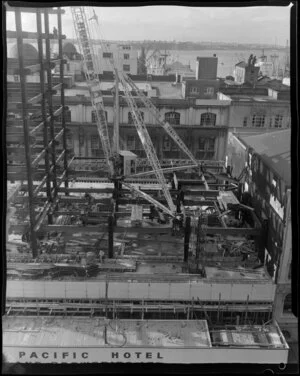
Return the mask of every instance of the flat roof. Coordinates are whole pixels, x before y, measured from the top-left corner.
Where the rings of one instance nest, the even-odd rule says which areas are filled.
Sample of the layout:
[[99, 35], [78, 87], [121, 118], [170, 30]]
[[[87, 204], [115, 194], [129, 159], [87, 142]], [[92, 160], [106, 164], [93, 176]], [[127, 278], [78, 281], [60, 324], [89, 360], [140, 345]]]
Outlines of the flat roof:
[[[119, 320], [110, 320], [103, 318], [71, 317], [67, 318], [57, 317], [11, 317], [7, 316], [2, 319], [3, 346], [24, 346], [45, 347], [49, 346], [62, 347], [72, 347], [76, 346], [81, 347], [91, 346], [108, 347], [155, 347], [176, 347], [181, 348], [192, 347], [196, 348], [207, 347], [211, 347], [210, 336], [206, 320]], [[106, 324], [107, 330], [107, 346], [105, 343], [104, 330]]]
[[182, 85], [181, 83], [177, 84], [173, 84], [172, 82], [156, 82], [152, 84], [152, 88], [157, 90], [158, 88], [157, 93], [158, 98], [163, 98], [170, 99], [174, 98], [175, 99], [184, 99], [182, 95]]

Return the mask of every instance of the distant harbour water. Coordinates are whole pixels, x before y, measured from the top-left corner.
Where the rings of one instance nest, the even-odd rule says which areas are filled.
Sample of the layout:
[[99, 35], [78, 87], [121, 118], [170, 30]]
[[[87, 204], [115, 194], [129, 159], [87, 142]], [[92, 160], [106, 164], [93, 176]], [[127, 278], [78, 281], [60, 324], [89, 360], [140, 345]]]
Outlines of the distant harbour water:
[[[262, 55], [262, 50], [236, 50], [207, 49], [203, 50], [198, 50], [194, 51], [188, 50], [166, 50], [169, 55], [167, 62], [178, 61], [183, 64], [186, 65], [190, 64], [191, 69], [195, 71], [196, 69], [196, 61], [197, 57], [209, 57], [215, 54], [218, 58], [218, 67], [217, 76], [223, 78], [229, 75], [233, 75], [234, 65], [243, 60], [247, 61], [251, 53], [258, 58]], [[271, 55], [277, 55], [276, 64], [283, 68], [286, 57], [286, 53], [284, 50], [264, 49], [264, 53], [267, 57], [268, 61], [272, 61]], [[7, 47], [7, 56], [11, 58], [11, 50], [16, 41], [14, 40], [8, 40]], [[57, 52], [57, 42], [51, 45], [53, 52]], [[33, 41], [32, 42], [28, 41], [30, 43], [37, 49], [37, 43]], [[148, 51], [147, 56], [151, 55], [152, 51]], [[96, 45], [96, 47], [100, 47], [100, 44]], [[161, 53], [165, 53], [162, 49]]]

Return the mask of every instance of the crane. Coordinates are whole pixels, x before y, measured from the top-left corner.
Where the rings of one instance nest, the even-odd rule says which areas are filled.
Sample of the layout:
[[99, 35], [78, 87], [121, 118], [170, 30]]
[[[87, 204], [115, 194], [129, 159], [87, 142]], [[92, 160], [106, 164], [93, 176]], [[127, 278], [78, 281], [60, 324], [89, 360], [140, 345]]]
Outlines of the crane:
[[100, 83], [95, 72], [96, 62], [94, 50], [90, 35], [85, 12], [83, 7], [78, 6], [76, 7], [71, 7], [72, 16], [79, 47], [80, 51], [82, 55], [85, 68], [84, 70], [87, 84], [89, 89], [91, 101], [96, 114], [97, 122], [97, 126], [105, 158], [109, 168], [110, 175], [113, 176], [115, 172], [113, 164], [113, 156], [110, 143], [105, 113], [102, 93], [100, 87]]
[[[116, 67], [111, 57], [110, 62], [124, 89], [125, 98], [132, 112], [135, 126], [138, 134], [154, 173], [161, 187], [169, 208], [166, 207], [162, 204], [130, 184], [123, 182], [125, 186], [161, 209], [170, 216], [175, 217], [176, 211], [176, 207], [173, 202], [170, 192], [157, 156], [151, 139], [134, 97], [131, 91], [134, 90], [141, 101], [148, 110], [152, 114], [167, 133], [188, 156], [194, 162], [188, 167], [194, 167], [199, 165], [198, 163], [179, 136], [169, 123], [164, 121], [160, 116], [159, 112], [148, 98], [143, 94], [129, 77], [123, 72], [119, 72]], [[97, 64], [92, 41], [89, 30], [89, 26], [85, 12], [84, 7], [71, 7], [73, 20], [80, 50], [82, 54], [85, 68], [85, 75], [90, 94], [92, 105], [96, 111], [97, 119], [97, 126], [105, 157], [112, 180], [117, 178], [117, 173], [116, 168], [119, 156], [113, 153], [110, 143], [107, 124], [104, 109], [103, 97], [101, 91], [100, 82], [95, 71]], [[89, 20], [95, 19], [99, 28], [99, 24], [94, 12], [93, 16]], [[96, 32], [99, 38], [100, 33]], [[186, 165], [181, 168], [186, 168]]]

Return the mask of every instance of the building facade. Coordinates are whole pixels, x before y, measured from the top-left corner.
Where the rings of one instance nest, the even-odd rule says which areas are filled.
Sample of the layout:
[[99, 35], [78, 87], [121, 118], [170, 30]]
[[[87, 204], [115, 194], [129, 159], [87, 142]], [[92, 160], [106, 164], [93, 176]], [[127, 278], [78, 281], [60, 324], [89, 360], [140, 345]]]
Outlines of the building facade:
[[126, 72], [124, 73], [132, 74], [136, 75], [138, 67], [138, 50], [133, 49], [131, 45], [125, 45], [110, 43], [105, 43], [105, 48], [98, 48], [97, 53], [97, 65], [98, 73], [102, 74], [113, 71], [110, 61], [112, 59], [119, 70]]
[[[216, 100], [212, 103], [199, 103], [195, 100], [157, 98], [152, 98], [153, 103], [159, 110], [161, 116], [172, 125], [197, 159], [214, 160], [225, 160], [228, 126], [229, 101]], [[82, 94], [69, 95], [66, 89], [65, 102], [69, 109], [66, 115], [68, 127], [70, 131], [68, 141], [76, 156], [83, 157], [102, 157], [101, 144], [96, 125], [96, 117], [91, 105], [89, 97]], [[164, 159], [173, 159], [186, 158], [183, 154], [145, 107], [140, 106], [140, 109], [159, 158]], [[124, 99], [120, 98], [119, 122], [120, 126], [120, 147], [133, 152], [142, 157], [146, 156], [135, 127], [131, 111]], [[107, 121], [112, 137], [115, 112], [113, 97], [104, 97], [104, 103], [106, 110]]]
[[228, 157], [228, 163], [232, 168], [232, 176], [239, 176], [246, 166], [247, 172], [242, 182], [242, 191], [251, 194], [251, 203], [259, 219], [265, 224], [265, 239], [261, 242], [260, 261], [267, 267], [268, 272], [276, 284], [276, 293], [273, 311], [275, 317], [282, 329], [286, 331], [288, 340], [293, 343], [297, 343], [298, 322], [292, 311], [291, 290], [292, 237], [291, 212], [291, 179], [290, 144], [291, 130], [287, 130], [246, 137], [229, 136]]

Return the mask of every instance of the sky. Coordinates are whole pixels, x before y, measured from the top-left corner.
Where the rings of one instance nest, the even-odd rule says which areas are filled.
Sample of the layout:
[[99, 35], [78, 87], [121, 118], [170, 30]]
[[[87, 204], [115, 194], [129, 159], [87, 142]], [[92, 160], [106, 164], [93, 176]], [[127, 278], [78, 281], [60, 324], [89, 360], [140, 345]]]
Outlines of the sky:
[[[286, 45], [286, 41], [290, 39], [290, 6], [264, 6], [231, 8], [220, 7], [220, 8], [176, 6], [161, 6], [119, 7], [94, 7], [100, 23], [103, 38], [109, 40], [149, 40], [186, 41], [199, 42], [203, 41], [210, 42], [225, 42]], [[62, 16], [63, 32], [68, 38], [75, 38], [71, 12], [69, 6], [64, 8], [66, 13]], [[27, 31], [35, 31], [35, 16], [25, 12], [22, 19], [23, 29]], [[7, 30], [15, 30], [14, 16], [12, 12], [7, 12]], [[50, 31], [54, 25], [54, 16], [50, 16]]]

